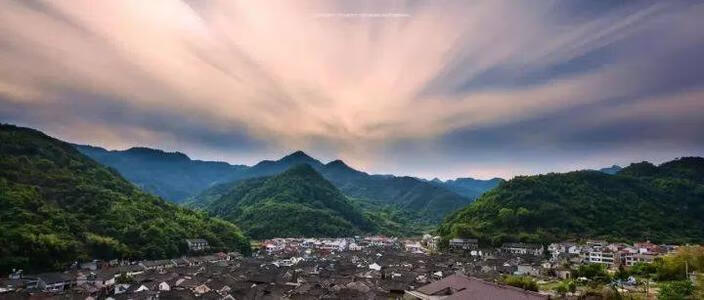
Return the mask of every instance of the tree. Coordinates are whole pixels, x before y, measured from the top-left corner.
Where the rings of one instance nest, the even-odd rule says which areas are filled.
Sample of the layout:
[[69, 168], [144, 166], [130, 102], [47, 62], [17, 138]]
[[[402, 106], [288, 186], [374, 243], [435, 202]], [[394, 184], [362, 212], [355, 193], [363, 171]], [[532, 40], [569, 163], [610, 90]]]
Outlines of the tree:
[[503, 278], [502, 281], [505, 284], [521, 288], [527, 290], [534, 291], [538, 291], [538, 286], [536, 281], [532, 278], [528, 276], [518, 276], [508, 275]]
[[691, 281], [687, 280], [682, 280], [680, 281], [674, 281], [662, 284], [660, 287], [660, 291], [658, 295], [659, 300], [681, 300], [689, 299], [689, 297], [693, 295], [694, 291], [694, 287]]
[[567, 292], [574, 293], [576, 292], [577, 286], [575, 281], [570, 279], [566, 279], [562, 281], [561, 281], [559, 285], [556, 288], [556, 292], [563, 296], [566, 295]]
[[602, 264], [593, 263], [589, 264], [580, 265], [576, 273], [576, 277], [583, 277], [599, 282], [606, 283], [610, 281], [611, 279], [609, 275], [606, 271], [606, 266]]

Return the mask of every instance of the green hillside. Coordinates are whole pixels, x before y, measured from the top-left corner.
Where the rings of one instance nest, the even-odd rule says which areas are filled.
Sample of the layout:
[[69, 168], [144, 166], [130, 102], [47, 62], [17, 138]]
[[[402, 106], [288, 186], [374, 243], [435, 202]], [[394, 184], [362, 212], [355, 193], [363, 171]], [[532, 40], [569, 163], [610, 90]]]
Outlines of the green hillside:
[[319, 170], [322, 175], [336, 186], [348, 197], [359, 199], [385, 206], [393, 206], [415, 216], [416, 221], [439, 223], [448, 213], [463, 207], [473, 200], [470, 198], [464, 197], [442, 186], [413, 177], [405, 176], [379, 175], [372, 175], [353, 169], [340, 160], [336, 160], [322, 166]]
[[602, 238], [612, 240], [649, 240], [668, 243], [704, 242], [704, 163], [704, 159], [691, 157], [679, 159], [656, 166], [646, 162], [633, 164], [613, 176], [596, 171], [581, 171], [559, 174], [518, 177], [502, 184], [473, 203], [449, 216], [438, 229], [445, 240], [453, 237], [476, 237], [485, 242], [497, 244], [504, 241], [548, 242], [572, 238]]
[[249, 242], [233, 224], [182, 208], [139, 190], [112, 170], [102, 166], [77, 151], [72, 145], [52, 138], [34, 130], [7, 125], [0, 125], [0, 246], [0, 273], [8, 272], [12, 268], [22, 268], [29, 271], [61, 268], [77, 260], [86, 260], [94, 258], [167, 258], [183, 254], [187, 251], [184, 238], [206, 238], [214, 248], [239, 250], [245, 253], [249, 251]]
[[306, 163], [292, 168], [276, 176], [251, 179], [226, 185], [219, 186], [205, 192], [191, 204], [239, 225], [252, 237], [258, 239], [277, 237], [305, 236], [310, 237], [329, 237], [348, 236], [374, 230], [373, 226], [362, 214], [360, 210], [355, 207], [332, 185]]

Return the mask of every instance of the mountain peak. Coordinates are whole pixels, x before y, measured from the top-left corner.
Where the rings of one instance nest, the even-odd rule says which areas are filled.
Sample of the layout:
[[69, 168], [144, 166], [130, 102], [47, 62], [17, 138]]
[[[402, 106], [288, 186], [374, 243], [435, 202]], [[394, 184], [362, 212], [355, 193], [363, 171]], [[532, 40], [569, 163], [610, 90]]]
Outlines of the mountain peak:
[[326, 166], [333, 167], [338, 167], [351, 168], [343, 161], [339, 159], [336, 160], [332, 161], [327, 164], [326, 165]]
[[304, 152], [300, 150], [298, 150], [280, 159], [280, 161], [301, 161], [316, 160]]

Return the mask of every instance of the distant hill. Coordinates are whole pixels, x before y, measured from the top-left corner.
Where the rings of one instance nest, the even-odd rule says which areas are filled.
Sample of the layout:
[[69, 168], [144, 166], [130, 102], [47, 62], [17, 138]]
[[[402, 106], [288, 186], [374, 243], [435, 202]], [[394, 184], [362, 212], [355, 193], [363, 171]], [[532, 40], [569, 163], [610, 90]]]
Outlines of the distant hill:
[[80, 152], [105, 165], [114, 168], [123, 176], [146, 191], [175, 202], [181, 202], [187, 198], [215, 184], [230, 181], [235, 179], [238, 171], [246, 169], [246, 166], [229, 164], [224, 162], [219, 162], [192, 160], [184, 154], [177, 152], [171, 153], [160, 150], [141, 147], [137, 147], [122, 151], [111, 151], [98, 147], [82, 145], [74, 145]]
[[488, 192], [473, 203], [454, 213], [438, 228], [444, 239], [455, 237], [475, 237], [487, 242], [497, 244], [503, 241], [547, 242], [573, 238], [600, 238], [625, 241], [646, 240], [668, 243], [687, 243], [704, 241], [704, 165], [704, 159], [699, 157], [687, 157], [664, 163], [659, 166], [646, 162], [632, 164], [613, 176], [596, 171], [580, 171], [567, 173], [517, 177]]
[[439, 221], [448, 213], [469, 203], [472, 199], [460, 195], [448, 189], [414, 177], [382, 175], [372, 175], [353, 169], [340, 160], [336, 160], [322, 166], [319, 170], [322, 175], [336, 186], [347, 196], [396, 206], [415, 213], [425, 219], [431, 221]]
[[471, 178], [458, 178], [453, 180], [442, 181], [438, 179], [435, 179], [430, 182], [436, 185], [443, 187], [467, 198], [476, 199], [486, 192], [494, 188], [504, 181], [502, 178], [494, 178], [487, 180], [483, 180]]
[[622, 170], [622, 167], [621, 167], [617, 165], [613, 165], [610, 167], [606, 168], [602, 168], [597, 171], [608, 174], [613, 175], [617, 173]]
[[50, 137], [36, 130], [0, 124], [0, 246], [0, 273], [8, 272], [13, 268], [21, 268], [30, 271], [62, 268], [77, 260], [124, 258], [168, 258], [183, 255], [187, 251], [185, 238], [204, 238], [216, 249], [231, 249], [249, 253], [249, 242], [235, 225], [169, 203], [155, 196], [142, 192], [111, 169], [104, 167], [76, 150], [72, 145]]
[[361, 211], [353, 206], [342, 193], [307, 164], [300, 164], [277, 175], [252, 179], [221, 185], [203, 193], [203, 197], [197, 198], [191, 205], [205, 210], [210, 213], [239, 224], [252, 238], [259, 239], [277, 237], [334, 237], [349, 236], [375, 230], [373, 226], [363, 215]]

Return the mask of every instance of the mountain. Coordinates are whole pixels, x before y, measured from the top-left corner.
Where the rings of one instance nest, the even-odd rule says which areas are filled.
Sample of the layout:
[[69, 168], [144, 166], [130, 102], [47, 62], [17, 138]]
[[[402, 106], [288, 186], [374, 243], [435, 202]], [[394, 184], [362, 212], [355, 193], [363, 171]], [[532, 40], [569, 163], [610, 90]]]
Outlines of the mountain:
[[249, 168], [242, 170], [235, 175], [236, 178], [241, 179], [275, 175], [283, 172], [294, 166], [302, 164], [306, 164], [316, 169], [322, 168], [323, 164], [319, 161], [309, 156], [301, 151], [297, 151], [276, 161], [264, 160]]
[[613, 165], [610, 167], [606, 168], [602, 168], [597, 171], [608, 174], [613, 175], [617, 173], [622, 170], [622, 167], [621, 167], [617, 165]]
[[353, 169], [340, 160], [336, 160], [317, 168], [320, 173], [342, 191], [346, 196], [370, 203], [375, 203], [383, 205], [389, 205], [411, 213], [424, 221], [435, 222], [439, 221], [448, 213], [470, 203], [471, 199], [464, 197], [441, 186], [438, 186], [414, 177], [386, 175], [372, 175]]
[[448, 213], [469, 203], [481, 193], [481, 189], [462, 188], [457, 184], [459, 193], [452, 190], [454, 186], [434, 184], [414, 177], [399, 177], [391, 175], [372, 175], [353, 169], [339, 159], [325, 164], [301, 151], [297, 151], [278, 160], [264, 160], [251, 167], [240, 165], [232, 165], [222, 162], [212, 162], [192, 160], [182, 153], [169, 153], [159, 150], [139, 147], [121, 151], [109, 151], [98, 147], [75, 145], [78, 150], [105, 165], [116, 169], [126, 178], [146, 191], [178, 203], [189, 201], [194, 197], [209, 188], [224, 183], [280, 174], [292, 167], [302, 164], [309, 165], [331, 182], [347, 196], [366, 202], [375, 202], [382, 206], [392, 206], [433, 222], [438, 222]]
[[216, 249], [231, 249], [249, 253], [249, 241], [235, 225], [174, 205], [140, 190], [123, 178], [115, 171], [99, 164], [76, 150], [72, 145], [50, 137], [36, 130], [0, 124], [0, 246], [0, 273], [8, 272], [13, 268], [21, 268], [30, 271], [62, 268], [77, 260], [124, 258], [166, 258], [179, 256], [186, 253], [185, 238], [204, 238]]
[[502, 178], [495, 178], [487, 180], [482, 180], [471, 178], [459, 178], [452, 180], [442, 181], [436, 178], [430, 182], [436, 185], [443, 187], [467, 198], [476, 199], [486, 192], [494, 188], [504, 181]]
[[171, 201], [180, 202], [193, 195], [215, 184], [234, 180], [238, 170], [246, 170], [247, 166], [233, 165], [223, 162], [192, 160], [185, 154], [177, 152], [171, 153], [160, 150], [141, 147], [137, 147], [122, 151], [111, 151], [98, 147], [82, 145], [74, 145], [79, 151], [104, 165], [114, 168], [127, 179], [144, 190]]
[[[472, 200], [447, 189], [413, 177], [399, 177], [391, 175], [372, 175], [353, 169], [340, 160], [335, 160], [324, 164], [301, 151], [297, 151], [276, 161], [265, 160], [247, 169], [241, 170], [235, 176], [239, 181], [264, 176], [269, 176], [279, 174], [292, 167], [303, 164], [310, 166], [347, 196], [367, 203], [372, 202], [382, 206], [392, 206], [410, 213], [422, 219], [437, 222], [448, 213], [462, 207]], [[207, 192], [203, 197], [209, 197]]]
[[373, 230], [373, 225], [363, 216], [361, 211], [354, 207], [337, 188], [327, 181], [308, 164], [299, 164], [277, 175], [252, 179], [221, 185], [203, 193], [203, 197], [196, 199], [191, 205], [238, 224], [253, 238], [258, 239], [277, 237], [333, 237], [350, 236]]
[[548, 242], [574, 238], [598, 238], [627, 241], [644, 240], [667, 243], [698, 243], [704, 240], [704, 159], [699, 157], [687, 157], [664, 163], [659, 166], [646, 162], [632, 164], [613, 176], [597, 171], [579, 171], [567, 173], [517, 177], [488, 192], [473, 203], [449, 216], [438, 230], [445, 239], [456, 237], [475, 237], [487, 243], [497, 244], [504, 241]]

